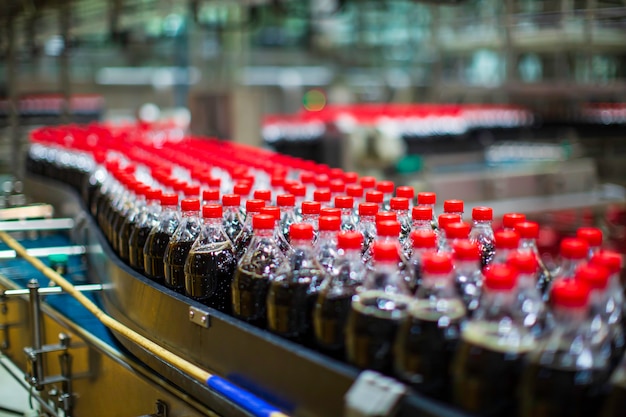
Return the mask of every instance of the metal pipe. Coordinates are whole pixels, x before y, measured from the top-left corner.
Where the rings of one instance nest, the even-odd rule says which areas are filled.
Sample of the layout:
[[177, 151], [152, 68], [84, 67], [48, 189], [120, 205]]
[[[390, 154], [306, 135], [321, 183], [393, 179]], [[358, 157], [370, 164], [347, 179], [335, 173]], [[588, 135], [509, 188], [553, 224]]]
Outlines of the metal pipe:
[[[0, 296], [10, 297], [17, 296], [22, 296], [26, 295], [30, 293], [30, 289], [11, 289], [0, 292]], [[85, 292], [100, 291], [104, 288], [102, 284], [87, 284], [83, 285], [79, 285], [75, 286], [76, 291]], [[64, 291], [62, 287], [58, 286], [54, 286], [52, 287], [43, 287], [39, 288], [38, 293], [41, 295], [62, 294]]]
[[[31, 256], [36, 257], [46, 257], [52, 255], [80, 255], [86, 253], [86, 247], [79, 245], [72, 246], [64, 246], [43, 248], [39, 248], [27, 249], [27, 253]], [[0, 259], [12, 259], [17, 257], [17, 252], [13, 250], [4, 250], [0, 252]]]
[[35, 357], [34, 360], [33, 374], [31, 380], [35, 388], [40, 391], [43, 387], [41, 383], [44, 374], [43, 371], [43, 356], [39, 351], [41, 350], [43, 343], [41, 316], [40, 317], [41, 309], [40, 300], [38, 291], [40, 286], [36, 279], [31, 279], [28, 283], [29, 297], [31, 313], [32, 345]]

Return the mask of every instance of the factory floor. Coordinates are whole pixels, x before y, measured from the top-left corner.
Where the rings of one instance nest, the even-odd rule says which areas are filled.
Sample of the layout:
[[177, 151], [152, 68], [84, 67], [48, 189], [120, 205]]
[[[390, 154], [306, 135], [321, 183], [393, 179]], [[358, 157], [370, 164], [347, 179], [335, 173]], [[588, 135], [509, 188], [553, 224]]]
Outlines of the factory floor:
[[[28, 392], [17, 383], [10, 374], [7, 373], [4, 368], [0, 367], [0, 417], [15, 417], [20, 415], [29, 416], [38, 414], [23, 414], [30, 409], [28, 398]], [[12, 410], [21, 414], [15, 414], [7, 411]], [[16, 367], [13, 371], [14, 372], [20, 372]]]

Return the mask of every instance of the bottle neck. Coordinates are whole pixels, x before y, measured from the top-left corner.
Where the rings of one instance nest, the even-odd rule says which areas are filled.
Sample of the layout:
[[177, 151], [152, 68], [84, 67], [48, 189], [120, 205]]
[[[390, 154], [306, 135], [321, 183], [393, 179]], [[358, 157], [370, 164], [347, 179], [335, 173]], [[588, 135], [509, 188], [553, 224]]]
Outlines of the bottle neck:
[[327, 242], [332, 241], [336, 242], [337, 238], [337, 232], [335, 231], [320, 231], [318, 237], [318, 244], [323, 242]]
[[362, 263], [361, 250], [359, 249], [345, 249], [347, 250], [342, 250], [338, 253], [340, 253], [340, 258], [347, 261], [350, 264], [357, 264], [361, 265]]
[[492, 221], [488, 220], [473, 220], [472, 227], [470, 234], [472, 236], [486, 236], [494, 239], [494, 234], [492, 226]]
[[467, 275], [477, 272], [475, 271], [480, 271], [481, 263], [480, 265], [480, 260], [459, 260], [455, 262], [455, 270], [457, 274], [462, 275]]
[[198, 211], [183, 211], [182, 214], [182, 218], [188, 218], [195, 217], [199, 215]]
[[412, 223], [412, 230], [432, 230], [432, 225], [431, 220], [413, 220]]
[[530, 251], [534, 253], [538, 252], [536, 244], [536, 240], [532, 238], [524, 238], [519, 240], [519, 250], [522, 251]]
[[554, 306], [553, 311], [554, 319], [556, 323], [556, 328], [565, 333], [578, 333], [583, 327], [583, 325], [587, 318], [588, 310], [588, 306], [580, 307], [574, 307]]
[[421, 287], [428, 290], [428, 297], [433, 296], [441, 298], [449, 298], [454, 297], [454, 291], [452, 291], [452, 287], [453, 279], [451, 273], [440, 274], [442, 273], [430, 273], [423, 271], [422, 278]]
[[517, 285], [519, 290], [522, 290], [535, 289], [537, 284], [537, 280], [535, 274], [524, 273], [520, 273], [518, 277], [518, 281]]
[[585, 262], [585, 259], [565, 258], [565, 256], [562, 260], [561, 267], [559, 273], [559, 277], [575, 277], [576, 270], [579, 266]]
[[375, 216], [365, 215], [361, 215], [360, 218], [361, 223], [368, 224], [373, 224], [375, 221]]
[[220, 218], [204, 218], [204, 224], [209, 227], [221, 227], [222, 225], [222, 219]]
[[269, 238], [273, 237], [274, 230], [272, 229], [258, 229], [254, 230], [254, 237], [263, 238]]
[[313, 246], [313, 242], [311, 240], [305, 239], [291, 239], [291, 244], [294, 250], [311, 250]]

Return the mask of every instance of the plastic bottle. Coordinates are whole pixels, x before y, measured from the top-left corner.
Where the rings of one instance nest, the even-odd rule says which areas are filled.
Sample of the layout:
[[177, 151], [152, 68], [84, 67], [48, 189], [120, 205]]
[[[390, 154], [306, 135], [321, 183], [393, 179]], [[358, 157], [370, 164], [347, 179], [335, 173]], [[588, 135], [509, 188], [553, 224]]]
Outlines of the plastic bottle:
[[550, 272], [543, 262], [536, 243], [539, 236], [539, 224], [535, 222], [522, 221], [524, 222], [517, 222], [515, 226], [515, 230], [520, 236], [519, 247], [518, 251], [531, 253], [535, 256], [537, 264], [537, 288], [539, 289], [546, 288], [552, 280], [552, 276]]
[[376, 185], [376, 190], [383, 194], [383, 209], [387, 211], [390, 210], [390, 201], [394, 193], [395, 185], [392, 181], [385, 180], [379, 181]]
[[357, 224], [357, 230], [364, 236], [363, 247], [363, 253], [364, 255], [369, 252], [372, 243], [376, 236], [376, 224], [375, 219], [378, 212], [378, 205], [375, 203], [370, 203], [367, 202], [359, 204], [359, 221]]
[[411, 231], [411, 220], [409, 216], [409, 200], [405, 198], [401, 197], [394, 197], [390, 199], [389, 203], [391, 211], [395, 213], [398, 221], [401, 226], [401, 232], [400, 237], [401, 243], [405, 244], [409, 246], [408, 239], [409, 235]]
[[589, 289], [585, 284], [573, 279], [556, 279], [551, 289], [551, 296], [555, 325], [550, 335], [537, 351], [529, 356], [520, 387], [521, 399], [520, 416], [527, 417], [540, 415], [553, 416], [590, 416], [596, 414], [600, 405], [598, 398], [600, 386], [606, 381], [607, 358], [595, 349], [590, 336], [588, 320]]
[[360, 178], [360, 184], [363, 189], [363, 190], [366, 194], [369, 191], [375, 190], [376, 184], [376, 178], [371, 176], [365, 176]]
[[184, 269], [185, 275], [185, 291], [186, 295], [211, 307], [227, 314], [231, 314], [230, 291], [236, 264], [236, 259], [233, 245], [223, 228], [223, 214], [221, 205], [206, 205], [201, 208], [204, 221], [200, 234], [192, 246], [186, 260]]
[[343, 231], [338, 234], [338, 255], [333, 273], [322, 283], [314, 312], [314, 327], [316, 340], [318, 347], [339, 357], [343, 356], [344, 352], [346, 323], [350, 311], [352, 298], [356, 293], [358, 287], [363, 284], [367, 271], [361, 259], [361, 249], [363, 242], [363, 237], [359, 232], [351, 231]]
[[480, 297], [482, 293], [483, 282], [484, 278], [481, 271], [481, 256], [479, 247], [477, 243], [469, 240], [459, 240], [453, 243], [454, 275], [454, 279], [457, 289], [463, 300], [469, 316], [473, 315], [473, 313], [479, 306]]
[[253, 191], [253, 199], [257, 199], [262, 200], [264, 201], [266, 206], [268, 206], [272, 204], [272, 194], [271, 190], [267, 189], [258, 189]]
[[356, 184], [351, 184], [346, 187], [346, 195], [352, 197], [354, 200], [353, 218], [358, 218], [358, 208], [361, 203], [364, 202], [364, 195], [363, 186]]
[[510, 254], [507, 260], [507, 265], [515, 269], [518, 273], [517, 298], [517, 310], [521, 313], [524, 326], [528, 328], [535, 336], [538, 339], [542, 338], [551, 326], [548, 315], [548, 312], [541, 293], [538, 288], [538, 266], [536, 258], [531, 252], [516, 251]]
[[415, 191], [413, 187], [409, 186], [398, 186], [396, 189], [396, 197], [405, 198], [409, 200], [409, 210], [410, 210], [414, 207]]
[[[586, 241], [576, 238], [564, 238], [560, 244], [560, 263], [558, 267], [552, 274], [553, 281], [560, 278], [569, 279], [573, 278], [578, 267], [587, 261], [588, 251], [588, 245]], [[541, 289], [544, 294], [549, 293], [551, 283], [548, 283], [548, 285]]]
[[277, 270], [275, 278], [271, 280], [267, 298], [267, 328], [271, 331], [286, 338], [303, 343], [313, 343], [314, 339], [313, 320], [313, 311], [319, 293], [320, 287], [327, 274], [316, 258], [313, 246], [313, 226], [306, 223], [296, 223], [291, 226], [290, 234], [292, 241], [293, 252], [290, 258]]
[[[301, 212], [302, 203], [306, 200], [307, 196], [307, 187], [301, 184], [294, 184], [289, 187], [289, 192], [295, 196], [296, 219], [301, 220], [302, 218], [302, 210]], [[312, 191], [311, 193], [311, 199], [312, 197]]]
[[409, 261], [413, 274], [417, 288], [419, 288], [423, 269], [422, 266], [422, 261], [425, 254], [431, 252], [436, 252], [437, 248], [436, 243], [436, 233], [431, 229], [429, 230], [418, 230], [411, 232], [410, 239], [412, 243], [412, 253]]
[[143, 250], [149, 234], [153, 227], [157, 224], [161, 208], [160, 204], [161, 190], [155, 189], [150, 189], [146, 194], [146, 206], [138, 215], [136, 222], [131, 227], [128, 240], [129, 254], [129, 265], [133, 268], [139, 271], [144, 271], [144, 255]]
[[365, 198], [366, 202], [375, 203], [378, 205], [378, 210], [381, 211], [385, 211], [384, 204], [384, 196], [382, 192], [374, 190], [370, 191], [365, 192]]
[[336, 196], [334, 200], [334, 206], [341, 210], [341, 231], [356, 231], [357, 228], [353, 213], [354, 200], [353, 197], [347, 196]]
[[411, 227], [412, 231], [423, 230], [433, 230], [432, 225], [432, 208], [428, 206], [414, 206], [411, 212], [412, 222]]
[[118, 232], [113, 241], [117, 241], [117, 253], [122, 260], [128, 262], [129, 258], [129, 240], [131, 231], [138, 219], [139, 215], [146, 205], [145, 194], [149, 191], [149, 186], [137, 184], [133, 186], [136, 199], [134, 205], [128, 207], [125, 214], [122, 213], [121, 222], [117, 228]]
[[252, 189], [252, 184], [248, 182], [237, 182], [233, 187], [233, 194], [236, 194], [240, 196], [240, 209], [246, 209], [247, 213], [247, 202], [250, 196], [250, 193]]
[[437, 399], [446, 400], [450, 397], [450, 364], [460, 336], [461, 325], [466, 315], [465, 305], [457, 292], [454, 284], [452, 259], [449, 254], [430, 253], [423, 258], [423, 270], [421, 286], [417, 292], [417, 299], [409, 304], [408, 317], [400, 327], [395, 344], [395, 372], [404, 380], [412, 384], [417, 390]]
[[513, 253], [518, 250], [520, 238], [519, 234], [513, 230], [500, 230], [495, 233], [495, 240], [496, 252], [491, 264], [489, 265], [502, 264], [506, 264], [508, 257]]
[[185, 277], [184, 270], [185, 262], [193, 244], [199, 235], [202, 227], [203, 222], [200, 216], [200, 201], [197, 199], [185, 199], [181, 201], [181, 220], [178, 226], [172, 235], [164, 256], [164, 279], [166, 286], [175, 291], [183, 294], [185, 290]]
[[341, 217], [329, 216], [324, 215], [319, 218], [319, 234], [314, 246], [314, 253], [321, 266], [325, 269], [327, 273], [333, 273], [335, 262], [338, 256], [338, 247], [337, 236], [341, 228]]
[[517, 223], [526, 221], [526, 216], [521, 213], [505, 213], [502, 218], [502, 228], [505, 230], [514, 230]]
[[318, 189], [313, 192], [313, 197], [314, 201], [320, 203], [321, 208], [330, 207], [331, 205], [331, 193], [330, 189]]
[[449, 224], [461, 222], [462, 220], [461, 216], [457, 214], [445, 213], [439, 216], [438, 221], [438, 227], [436, 232], [438, 241], [438, 250], [443, 251], [449, 251], [449, 245], [447, 241], [446, 232], [446, 228]]
[[291, 253], [292, 249], [289, 243], [284, 236], [280, 228], [281, 211], [279, 207], [271, 206], [266, 206], [262, 208], [260, 213], [270, 215], [274, 217], [275, 221], [274, 237], [280, 248], [283, 253], [287, 256]]
[[460, 222], [453, 222], [445, 225], [445, 231], [446, 237], [445, 244], [440, 250], [440, 251], [452, 253], [454, 245], [458, 241], [470, 239], [469, 238], [471, 227], [468, 223]]
[[464, 201], [462, 200], [450, 199], [452, 200], [445, 200], [443, 205], [444, 213], [451, 214], [457, 214], [461, 216], [462, 218], [464, 211]]
[[302, 220], [303, 223], [307, 223], [312, 225], [314, 231], [314, 235], [316, 239], [319, 228], [319, 217], [321, 208], [321, 204], [319, 202], [311, 201], [304, 201], [301, 206]]
[[582, 227], [577, 229], [576, 237], [585, 241], [586, 241], [589, 247], [588, 259], [591, 259], [591, 257], [601, 250], [602, 246], [603, 235], [602, 230], [598, 228], [588, 227]]
[[364, 282], [352, 299], [351, 308], [346, 328], [346, 354], [349, 362], [363, 369], [367, 368], [382, 372], [391, 373], [393, 369], [393, 344], [399, 327], [406, 318], [412, 298], [398, 267], [399, 259], [399, 253], [396, 245], [390, 242], [376, 242], [373, 247], [374, 263], [373, 270], [368, 271]]
[[621, 283], [620, 276], [622, 268], [622, 256], [617, 252], [606, 250], [601, 250], [592, 257], [590, 261], [591, 265], [597, 265], [602, 266], [609, 270], [610, 274], [609, 279], [609, 285], [611, 297], [615, 300], [615, 306], [614, 313], [611, 317], [610, 321], [610, 325], [621, 324], [623, 331], [626, 331], [626, 322], [623, 317], [624, 299], [623, 287]]
[[[618, 364], [624, 353], [625, 344], [624, 335], [621, 323], [615, 321], [615, 315], [621, 316], [621, 310], [622, 306], [617, 306], [609, 285], [609, 279], [610, 271], [602, 266], [583, 264], [577, 268], [575, 279], [582, 282], [590, 288], [589, 313], [590, 311], [591, 331], [594, 333], [593, 342], [598, 345], [598, 350], [608, 357], [609, 365], [611, 370]], [[614, 311], [619, 308], [618, 312]], [[608, 329], [607, 333], [603, 332]]]
[[503, 416], [514, 415], [516, 408], [516, 392], [525, 355], [537, 348], [537, 343], [531, 332], [524, 326], [516, 309], [516, 292], [517, 274], [515, 270], [505, 265], [493, 264], [485, 273], [484, 290], [480, 306], [462, 330], [460, 343], [452, 366], [453, 384], [453, 402], [465, 411], [483, 416]]
[[221, 203], [220, 196], [220, 192], [219, 188], [210, 188], [202, 191], [202, 205], [215, 204], [219, 204]]
[[145, 275], [157, 282], [163, 283], [165, 275], [164, 266], [164, 257], [170, 240], [180, 221], [180, 214], [178, 210], [178, 194], [162, 194], [160, 201], [162, 209], [156, 224], [152, 229], [149, 234], [143, 249]]
[[227, 194], [222, 196], [223, 216], [223, 226], [225, 231], [233, 243], [241, 231], [242, 230], [244, 221], [240, 209], [240, 196], [236, 194]]
[[252, 220], [255, 214], [259, 214], [261, 210], [266, 204], [263, 200], [251, 199], [246, 201], [246, 217], [241, 230], [235, 239], [234, 243], [236, 258], [240, 260], [248, 248], [252, 239], [253, 229]]
[[477, 243], [478, 244], [481, 256], [481, 267], [484, 268], [492, 261], [495, 254], [495, 241], [494, 232], [492, 227], [493, 213], [493, 209], [490, 207], [474, 207], [472, 210], [472, 227], [469, 239]]
[[344, 194], [345, 193], [346, 185], [344, 181], [340, 179], [334, 179], [330, 181], [329, 186], [331, 193], [333, 199], [338, 196], [340, 196]]
[[274, 277], [279, 267], [287, 261], [274, 238], [274, 218], [268, 215], [256, 215], [252, 217], [254, 232], [250, 246], [238, 263], [231, 289], [231, 297], [234, 316], [258, 327], [265, 327], [267, 315], [266, 310], [266, 300], [270, 282]]
[[295, 210], [295, 196], [292, 194], [281, 194], [277, 196], [277, 204], [281, 209], [281, 217], [279, 226], [281, 231], [287, 242], [290, 242], [289, 229], [291, 225], [297, 222]]
[[432, 192], [420, 192], [417, 196], [417, 201], [419, 206], [426, 206], [431, 208], [432, 214], [432, 219], [431, 221], [433, 230], [436, 230], [438, 227], [438, 217], [435, 210], [436, 198], [436, 194]]

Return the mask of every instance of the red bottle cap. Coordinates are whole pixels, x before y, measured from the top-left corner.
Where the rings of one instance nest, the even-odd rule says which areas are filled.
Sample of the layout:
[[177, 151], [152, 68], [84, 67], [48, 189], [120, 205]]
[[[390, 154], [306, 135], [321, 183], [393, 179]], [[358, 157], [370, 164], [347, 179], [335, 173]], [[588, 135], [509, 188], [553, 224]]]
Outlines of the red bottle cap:
[[266, 201], [271, 201], [271, 190], [265, 189], [259, 189], [254, 191], [253, 195], [254, 199], [258, 199]]
[[199, 196], [200, 194], [200, 186], [198, 185], [189, 184], [184, 188], [184, 192], [185, 196]]
[[400, 197], [405, 198], [412, 200], [415, 196], [415, 192], [413, 188], [414, 187], [406, 186], [398, 186], [396, 189], [396, 197]]
[[436, 194], [433, 192], [421, 192], [417, 194], [417, 198], [418, 204], [423, 205], [432, 205], [436, 204]]
[[324, 215], [319, 218], [319, 231], [339, 231], [341, 227], [341, 218], [336, 216], [332, 216]]
[[369, 191], [365, 193], [366, 202], [381, 203], [383, 202], [384, 196], [382, 192], [378, 191]]
[[518, 222], [522, 222], [526, 220], [526, 216], [524, 214], [520, 213], [507, 213], [503, 215], [502, 219], [502, 223], [503, 227], [509, 229], [513, 229]]
[[270, 181], [270, 185], [275, 188], [281, 188], [284, 186], [285, 182], [285, 177], [281, 175], [280, 176], [276, 175], [275, 175], [271, 177]]
[[349, 196], [356, 198], [362, 198], [364, 194], [363, 187], [359, 185], [353, 184], [346, 186], [346, 194]]
[[317, 188], [328, 188], [329, 186], [330, 180], [328, 176], [323, 174], [315, 177], [314, 182], [314, 183]]
[[396, 213], [392, 212], [377, 212], [376, 214], [376, 218], [375, 220], [377, 224], [382, 221], [397, 221], [397, 217]]
[[587, 257], [589, 249], [589, 246], [587, 242], [581, 239], [575, 238], [566, 238], [561, 241], [560, 248], [560, 252], [561, 256], [570, 259], [583, 259]]
[[439, 214], [438, 221], [439, 227], [445, 231], [447, 225], [452, 223], [461, 222], [462, 220], [461, 216], [458, 214], [445, 213], [440, 215]]
[[578, 280], [572, 279], [558, 279], [553, 282], [551, 293], [551, 299], [554, 306], [574, 308], [585, 307], [589, 299], [590, 289], [586, 284]]
[[252, 219], [253, 225], [253, 230], [270, 230], [274, 229], [275, 225], [275, 220], [274, 216], [267, 214], [255, 214]]
[[389, 194], [393, 193], [395, 186], [395, 185], [392, 181], [385, 180], [378, 182], [376, 185], [376, 190], [381, 192], [384, 194]]
[[463, 261], [476, 261], [480, 259], [481, 254], [477, 243], [464, 239], [454, 242], [453, 247], [454, 255], [455, 259]]
[[280, 207], [294, 207], [295, 205], [295, 196], [292, 194], [281, 194], [277, 196], [277, 205]]
[[265, 201], [257, 199], [251, 199], [246, 201], [246, 212], [249, 213], [259, 213], [261, 209], [265, 206]]
[[399, 222], [395, 221], [384, 220], [376, 223], [377, 231], [378, 236], [393, 237], [399, 237], [401, 230], [401, 226]]
[[454, 222], [456, 223], [451, 223], [446, 226], [445, 230], [446, 238], [451, 239], [468, 239], [471, 228], [469, 224], [462, 222]]
[[372, 248], [374, 262], [399, 261], [400, 257], [397, 245], [392, 242], [374, 242]]
[[485, 207], [479, 206], [481, 207], [474, 207], [472, 210], [472, 219], [475, 221], [491, 221], [493, 218], [493, 209], [490, 207]]
[[417, 221], [428, 221], [432, 220], [432, 207], [428, 206], [415, 206], [412, 210], [412, 220]]
[[321, 205], [319, 202], [313, 201], [304, 201], [301, 206], [302, 213], [305, 214], [319, 214], [321, 209]]
[[379, 208], [377, 204], [375, 203], [363, 202], [365, 203], [360, 203], [358, 209], [360, 217], [361, 216], [375, 216], [377, 213]]
[[360, 183], [364, 190], [365, 189], [370, 189], [375, 188], [376, 182], [376, 181], [375, 177], [367, 176], [360, 178]]
[[516, 270], [506, 265], [501, 265], [493, 265], [485, 271], [484, 282], [485, 286], [488, 290], [499, 291], [506, 291], [511, 290], [516, 286], [518, 275]]
[[291, 240], [313, 240], [313, 226], [308, 223], [295, 223], [290, 226], [289, 232]]
[[200, 207], [200, 200], [198, 199], [183, 199], [181, 202], [181, 210], [184, 211], [199, 211]]
[[221, 186], [221, 179], [219, 178], [214, 178], [212, 177], [208, 179], [208, 185], [213, 188], [218, 188], [218, 190]]
[[162, 206], [176, 206], [178, 203], [178, 195], [176, 194], [162, 194], [160, 198], [160, 202]]
[[211, 188], [212, 189], [207, 189], [202, 191], [202, 197], [203, 201], [219, 201], [220, 195], [220, 191], [219, 189]]
[[336, 198], [335, 196], [334, 204], [336, 208], [345, 209], [352, 209], [354, 205], [354, 201], [353, 197], [349, 196], [337, 196]]
[[423, 249], [427, 248], [436, 249], [436, 244], [437, 240], [436, 235], [434, 231], [426, 230], [416, 230], [411, 232], [410, 236], [412, 243], [412, 247], [418, 249]]
[[337, 237], [338, 241], [338, 248], [345, 250], [359, 250], [362, 248], [363, 238], [362, 234], [360, 232], [352, 231], [346, 231], [339, 233]]
[[452, 272], [453, 268], [452, 258], [449, 254], [445, 253], [428, 253], [424, 255], [422, 262], [422, 266], [425, 274], [448, 274]]
[[202, 214], [203, 218], [222, 218], [223, 213], [222, 210], [222, 206], [217, 204], [210, 204], [202, 206]]
[[520, 237], [518, 233], [512, 230], [501, 230], [495, 233], [495, 243], [496, 249], [506, 249], [513, 250], [517, 249], [519, 245], [519, 241]]
[[160, 200], [162, 193], [163, 192], [159, 189], [151, 188], [145, 192], [146, 199], [149, 200]]
[[311, 184], [313, 183], [315, 179], [315, 175], [311, 172], [305, 171], [306, 172], [302, 172], [300, 176], [300, 181], [304, 184]]
[[408, 210], [409, 208], [409, 199], [402, 197], [394, 197], [390, 199], [390, 208], [394, 210]]
[[610, 271], [602, 266], [594, 265], [590, 265], [586, 264], [578, 267], [575, 275], [575, 279], [580, 281], [584, 283], [592, 289], [599, 290], [605, 290], [608, 286]]
[[270, 215], [274, 217], [275, 221], [279, 221], [281, 217], [281, 212], [279, 207], [271, 206], [266, 206], [261, 209], [260, 213], [262, 214], [266, 214]]
[[357, 182], [358, 178], [358, 174], [355, 172], [347, 172], [343, 174], [343, 179], [346, 184], [353, 184]]
[[234, 185], [233, 189], [233, 193], [242, 196], [247, 196], [250, 192], [252, 187], [251, 183], [245, 182], [239, 182]]
[[330, 202], [331, 198], [331, 191], [328, 189], [319, 189], [314, 191], [313, 195], [314, 201], [322, 203]]
[[346, 186], [343, 180], [337, 179], [335, 179], [330, 181], [330, 190], [334, 193], [343, 193], [345, 190]]
[[331, 181], [335, 179], [342, 179], [344, 174], [342, 169], [340, 168], [333, 168], [329, 170], [329, 176], [331, 179]]
[[445, 201], [444, 202], [444, 213], [462, 213], [464, 210], [464, 204], [463, 200], [447, 200]]
[[602, 245], [603, 235], [601, 230], [597, 228], [589, 227], [582, 227], [577, 230], [576, 237], [580, 239], [585, 240], [589, 246], [598, 247]]
[[510, 254], [506, 260], [507, 265], [515, 269], [522, 274], [535, 274], [537, 270], [538, 264], [537, 260], [535, 256], [532, 252], [521, 252], [517, 251]]
[[537, 239], [539, 235], [539, 224], [535, 222], [523, 221], [515, 224], [515, 231], [519, 234], [521, 239]]
[[594, 265], [599, 265], [604, 267], [608, 269], [612, 274], [619, 273], [622, 267], [622, 256], [617, 252], [609, 250], [602, 250], [594, 255], [589, 262]]
[[227, 207], [240, 206], [241, 202], [241, 198], [239, 195], [235, 194], [227, 194], [222, 196], [222, 202], [223, 206]]
[[290, 186], [288, 191], [292, 194], [297, 197], [302, 197], [306, 196], [307, 189], [305, 188], [307, 187], [302, 184], [296, 183], [297, 184], [293, 184]]
[[325, 207], [320, 210], [320, 216], [333, 216], [342, 218], [341, 217], [341, 209], [332, 207]]

